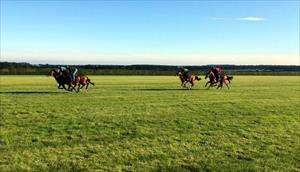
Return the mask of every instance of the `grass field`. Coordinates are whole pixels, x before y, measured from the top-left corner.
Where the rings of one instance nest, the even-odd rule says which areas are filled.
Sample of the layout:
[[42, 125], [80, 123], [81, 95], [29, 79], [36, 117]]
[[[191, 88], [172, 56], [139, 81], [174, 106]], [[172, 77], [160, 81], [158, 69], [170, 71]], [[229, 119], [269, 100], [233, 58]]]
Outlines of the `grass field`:
[[204, 81], [197, 82], [193, 90], [179, 90], [179, 79], [174, 76], [90, 76], [97, 86], [91, 87], [89, 92], [71, 93], [56, 89], [54, 78], [43, 76], [0, 76], [1, 80], [0, 152], [0, 171], [134, 171], [300, 171], [300, 76], [235, 76], [230, 89], [217, 90], [213, 88], [209, 90], [204, 90]]

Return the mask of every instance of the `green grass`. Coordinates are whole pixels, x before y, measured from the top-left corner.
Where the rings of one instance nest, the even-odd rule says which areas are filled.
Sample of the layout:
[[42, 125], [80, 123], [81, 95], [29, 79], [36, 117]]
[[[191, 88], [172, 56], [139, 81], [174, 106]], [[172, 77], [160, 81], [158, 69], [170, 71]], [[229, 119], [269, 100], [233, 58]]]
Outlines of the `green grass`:
[[300, 171], [300, 76], [235, 76], [230, 89], [217, 90], [213, 88], [209, 90], [204, 90], [204, 81], [197, 82], [193, 90], [180, 90], [178, 77], [150, 76], [93, 76], [89, 77], [97, 84], [90, 88], [89, 92], [71, 93], [56, 89], [55, 79], [44, 76], [0, 76], [1, 81], [0, 144], [0, 171], [130, 171]]

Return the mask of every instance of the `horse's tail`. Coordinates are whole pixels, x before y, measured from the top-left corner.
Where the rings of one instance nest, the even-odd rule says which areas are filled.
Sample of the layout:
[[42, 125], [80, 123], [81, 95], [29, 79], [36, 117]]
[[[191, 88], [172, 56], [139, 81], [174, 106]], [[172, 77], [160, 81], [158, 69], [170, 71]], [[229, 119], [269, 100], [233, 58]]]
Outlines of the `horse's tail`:
[[230, 82], [233, 78], [233, 76], [227, 76], [227, 78]]
[[197, 76], [195, 76], [195, 79], [199, 81], [200, 79], [201, 81], [201, 78]]
[[92, 83], [88, 77], [87, 82], [93, 85], [95, 85], [93, 82]]

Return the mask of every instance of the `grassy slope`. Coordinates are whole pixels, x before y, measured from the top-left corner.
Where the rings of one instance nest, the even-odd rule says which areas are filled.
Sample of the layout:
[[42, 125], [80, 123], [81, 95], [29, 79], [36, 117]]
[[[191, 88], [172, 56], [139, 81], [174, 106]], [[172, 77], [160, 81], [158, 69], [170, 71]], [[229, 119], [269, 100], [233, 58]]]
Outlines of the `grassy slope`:
[[155, 171], [195, 171], [199, 170], [226, 171], [249, 170], [264, 171], [300, 171], [300, 77], [252, 76], [238, 76], [234, 78], [231, 90], [203, 90], [204, 81], [200, 81], [193, 90], [179, 90], [177, 77], [115, 76], [91, 76], [92, 80], [96, 82], [96, 86], [91, 88], [89, 93], [82, 92], [78, 94], [56, 90], [53, 78], [38, 76], [1, 76], [0, 149], [0, 171], [33, 170], [38, 171], [53, 170], [51, 171], [120, 170]]

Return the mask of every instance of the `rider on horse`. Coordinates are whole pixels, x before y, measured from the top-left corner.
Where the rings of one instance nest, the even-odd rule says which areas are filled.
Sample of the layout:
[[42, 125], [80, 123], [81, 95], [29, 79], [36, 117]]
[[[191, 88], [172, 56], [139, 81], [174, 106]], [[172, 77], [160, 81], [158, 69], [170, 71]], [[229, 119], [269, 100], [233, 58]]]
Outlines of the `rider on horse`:
[[72, 82], [74, 82], [76, 78], [76, 73], [77, 75], [78, 69], [75, 67], [73, 66], [69, 67], [71, 66], [67, 66], [67, 68], [69, 72], [69, 73], [71, 76]]
[[60, 71], [63, 75], [67, 76], [67, 68], [63, 66], [57, 66], [57, 68], [59, 69], [59, 73]]
[[214, 75], [217, 83], [220, 79], [222, 77], [220, 76], [221, 68], [219, 67], [212, 67], [210, 73], [211, 71]]
[[63, 66], [58, 66], [56, 67], [60, 70], [58, 71], [62, 73], [61, 74], [67, 77], [70, 77], [73, 83], [74, 80], [75, 82], [77, 71], [78, 73], [78, 69], [76, 67], [70, 66], [72, 67], [68, 66], [67, 67]]
[[183, 75], [185, 81], [189, 81], [190, 72], [187, 68], [181, 67], [179, 70]]

